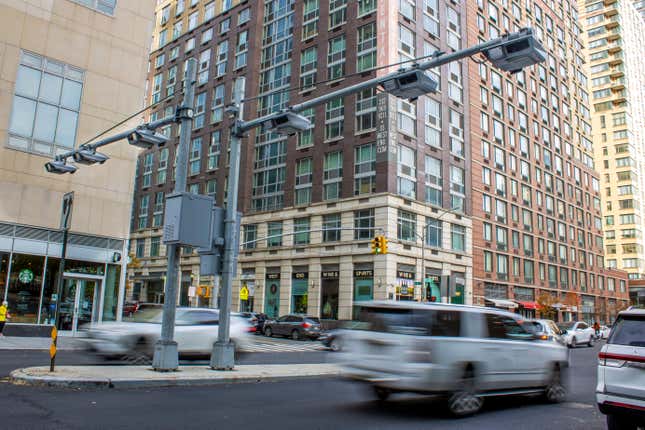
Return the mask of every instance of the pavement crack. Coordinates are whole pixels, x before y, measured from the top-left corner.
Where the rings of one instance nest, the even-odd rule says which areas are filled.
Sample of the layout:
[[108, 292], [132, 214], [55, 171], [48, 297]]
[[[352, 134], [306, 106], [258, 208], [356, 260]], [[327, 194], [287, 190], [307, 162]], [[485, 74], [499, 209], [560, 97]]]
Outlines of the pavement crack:
[[24, 395], [20, 394], [16, 394], [13, 398], [41, 412], [41, 416], [45, 419], [48, 424], [55, 424], [67, 429], [78, 428], [78, 427], [66, 422], [61, 421], [60, 419], [54, 418], [55, 411]]

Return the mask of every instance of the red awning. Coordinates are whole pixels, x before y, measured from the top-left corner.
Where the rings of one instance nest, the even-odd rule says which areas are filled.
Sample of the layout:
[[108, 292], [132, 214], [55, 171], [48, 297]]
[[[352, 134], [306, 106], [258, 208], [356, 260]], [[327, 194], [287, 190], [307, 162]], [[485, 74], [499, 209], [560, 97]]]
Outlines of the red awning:
[[524, 301], [516, 301], [517, 303], [525, 309], [527, 309], [532, 310], [537, 309], [537, 304], [536, 302]]

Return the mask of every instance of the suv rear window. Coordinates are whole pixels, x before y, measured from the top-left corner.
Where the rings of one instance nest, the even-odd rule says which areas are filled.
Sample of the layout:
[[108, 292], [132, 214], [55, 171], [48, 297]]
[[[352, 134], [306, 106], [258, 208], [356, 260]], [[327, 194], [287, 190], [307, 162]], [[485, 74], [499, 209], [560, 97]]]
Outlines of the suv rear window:
[[608, 344], [612, 344], [641, 347], [645, 347], [645, 318], [641, 318], [629, 316], [623, 316], [618, 318], [613, 328], [610, 336], [608, 340]]

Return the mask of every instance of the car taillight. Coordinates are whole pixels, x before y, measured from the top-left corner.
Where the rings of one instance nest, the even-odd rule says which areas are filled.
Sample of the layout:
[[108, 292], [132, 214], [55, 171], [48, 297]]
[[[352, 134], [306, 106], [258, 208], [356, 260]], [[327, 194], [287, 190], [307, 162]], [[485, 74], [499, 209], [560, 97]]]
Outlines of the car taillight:
[[304, 322], [300, 325], [304, 328], [310, 328], [312, 325], [310, 323]]
[[598, 364], [602, 366], [612, 367], [619, 368], [625, 365], [627, 361], [623, 358], [627, 358], [619, 354], [613, 354], [601, 352], [600, 351], [599, 356]]
[[257, 330], [255, 326], [250, 326], [252, 327], [248, 327], [247, 330], [249, 332], [256, 332], [256, 330]]

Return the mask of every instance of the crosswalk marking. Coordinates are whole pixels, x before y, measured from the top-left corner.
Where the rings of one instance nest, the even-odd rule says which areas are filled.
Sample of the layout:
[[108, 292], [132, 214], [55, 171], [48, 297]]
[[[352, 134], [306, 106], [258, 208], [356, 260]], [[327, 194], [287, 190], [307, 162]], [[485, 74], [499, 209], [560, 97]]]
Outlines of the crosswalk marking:
[[326, 350], [326, 348], [318, 342], [299, 341], [295, 342], [284, 342], [255, 339], [241, 348], [246, 352], [305, 352]]

